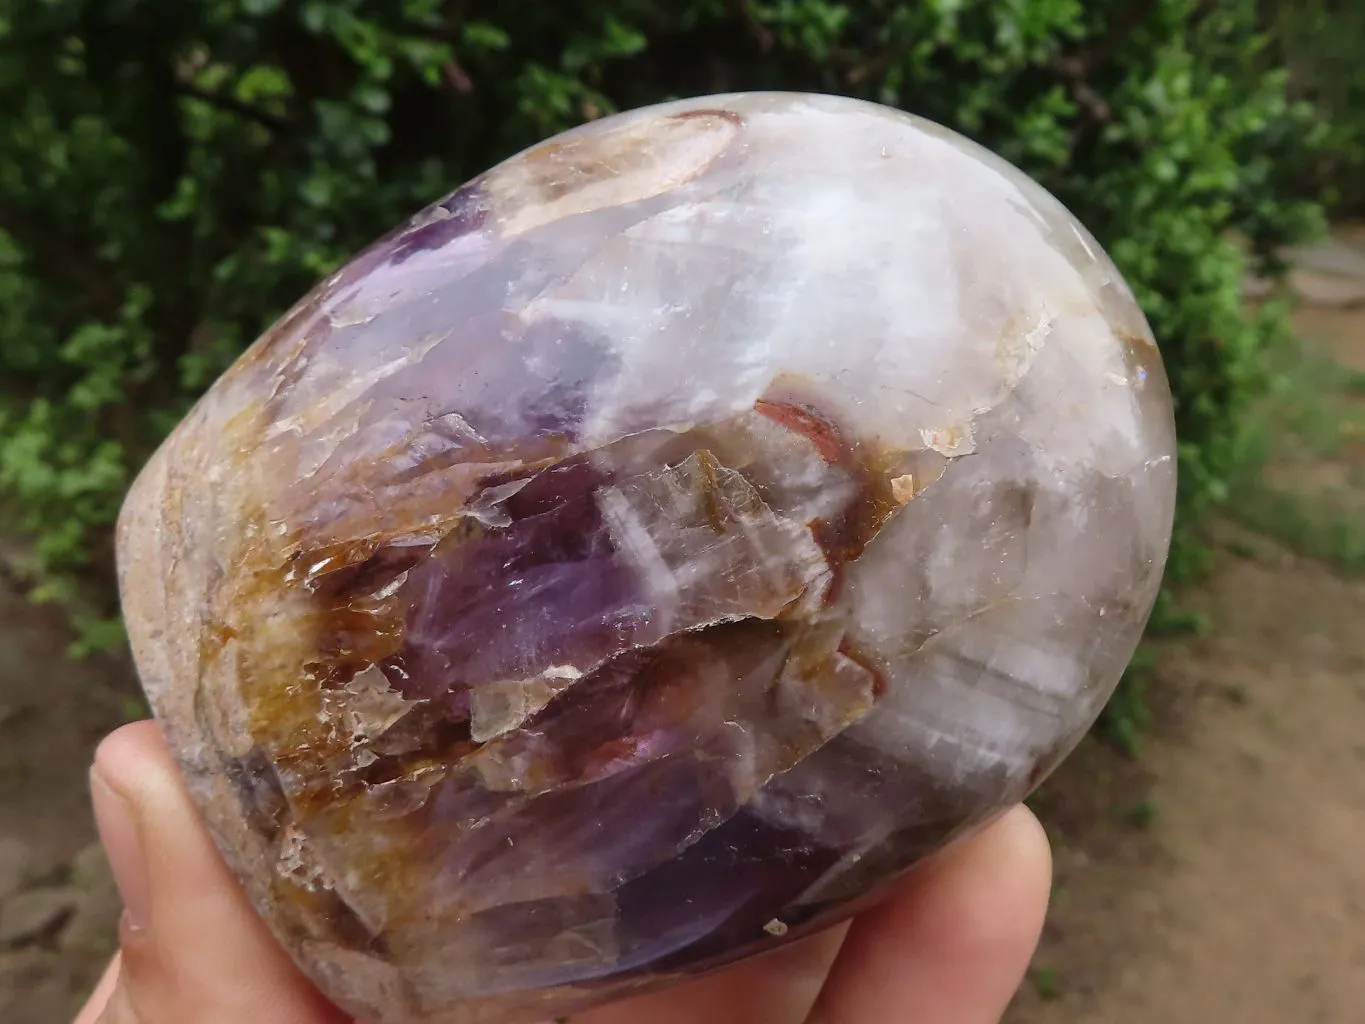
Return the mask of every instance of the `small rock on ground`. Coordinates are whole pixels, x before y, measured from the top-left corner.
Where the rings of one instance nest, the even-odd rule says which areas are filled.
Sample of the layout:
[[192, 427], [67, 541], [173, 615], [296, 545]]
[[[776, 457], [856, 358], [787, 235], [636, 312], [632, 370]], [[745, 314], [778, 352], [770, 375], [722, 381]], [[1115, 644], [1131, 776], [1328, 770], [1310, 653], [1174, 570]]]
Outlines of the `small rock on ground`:
[[10, 948], [36, 942], [57, 934], [82, 902], [80, 891], [72, 887], [59, 888], [37, 889], [21, 892], [8, 899], [0, 909], [0, 948]]

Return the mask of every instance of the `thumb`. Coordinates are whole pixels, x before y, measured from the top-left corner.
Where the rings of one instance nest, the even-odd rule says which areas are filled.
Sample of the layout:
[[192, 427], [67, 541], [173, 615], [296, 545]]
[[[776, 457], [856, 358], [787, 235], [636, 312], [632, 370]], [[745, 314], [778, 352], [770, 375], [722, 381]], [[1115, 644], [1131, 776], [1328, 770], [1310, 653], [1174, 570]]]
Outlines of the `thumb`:
[[92, 800], [99, 830], [126, 908], [120, 923], [120, 956], [75, 1024], [337, 1024], [347, 1019], [313, 988], [267, 931], [219, 854], [182, 785], [178, 770], [153, 722], [139, 722], [116, 731], [99, 746], [91, 773]]

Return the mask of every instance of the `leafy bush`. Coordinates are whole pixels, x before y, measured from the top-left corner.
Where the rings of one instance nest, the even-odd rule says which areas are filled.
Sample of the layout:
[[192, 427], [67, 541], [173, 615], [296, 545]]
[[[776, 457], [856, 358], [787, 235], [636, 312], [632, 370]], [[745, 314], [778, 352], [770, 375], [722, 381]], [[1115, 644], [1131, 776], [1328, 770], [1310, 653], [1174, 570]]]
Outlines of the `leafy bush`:
[[1333, 210], [1344, 215], [1365, 215], [1365, 6], [1355, 0], [1281, 0], [1271, 5], [1274, 45], [1266, 55], [1266, 64], [1280, 64], [1290, 70], [1291, 94], [1311, 100], [1320, 112], [1324, 125], [1325, 145], [1299, 169], [1299, 182], [1308, 194], [1322, 194]]
[[278, 313], [352, 252], [415, 209], [515, 150], [589, 117], [674, 96], [760, 87], [844, 92], [907, 108], [963, 131], [1035, 174], [1093, 229], [1128, 274], [1163, 344], [1177, 397], [1184, 487], [1173, 572], [1187, 573], [1198, 556], [1192, 533], [1202, 512], [1221, 499], [1245, 438], [1239, 420], [1258, 384], [1258, 353], [1276, 321], [1244, 313], [1238, 294], [1243, 260], [1228, 234], [1237, 228], [1264, 250], [1314, 225], [1313, 206], [1284, 198], [1283, 169], [1312, 133], [1307, 110], [1287, 101], [1284, 73], [1257, 71], [1247, 54], [1261, 52], [1254, 0], [860, 0], [678, 0], [571, 0], [513, 5], [473, 0], [0, 0], [0, 107], [10, 112], [0, 154], [0, 498], [36, 544], [33, 568], [41, 596], [99, 595], [108, 613], [109, 527], [131, 473], [199, 391]]

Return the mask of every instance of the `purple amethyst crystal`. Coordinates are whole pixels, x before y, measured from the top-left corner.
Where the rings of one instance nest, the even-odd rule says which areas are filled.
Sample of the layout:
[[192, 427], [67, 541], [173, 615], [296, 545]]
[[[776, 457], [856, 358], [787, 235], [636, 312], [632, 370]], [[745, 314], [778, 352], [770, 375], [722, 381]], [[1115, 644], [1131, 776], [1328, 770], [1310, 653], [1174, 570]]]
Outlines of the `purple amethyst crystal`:
[[1055, 200], [1006, 163], [942, 128], [890, 110], [831, 96], [752, 94], [674, 103], [599, 121], [518, 155], [431, 207], [320, 285], [220, 379], [146, 468], [123, 511], [119, 541], [127, 622], [146, 688], [223, 853], [287, 950], [342, 1007], [380, 1024], [467, 1024], [547, 1018], [724, 964], [833, 923], [933, 850], [1023, 798], [1085, 733], [1129, 660], [1156, 594], [1169, 539], [1175, 484], [1172, 412], [1159, 354], [1131, 293], [1094, 240]]

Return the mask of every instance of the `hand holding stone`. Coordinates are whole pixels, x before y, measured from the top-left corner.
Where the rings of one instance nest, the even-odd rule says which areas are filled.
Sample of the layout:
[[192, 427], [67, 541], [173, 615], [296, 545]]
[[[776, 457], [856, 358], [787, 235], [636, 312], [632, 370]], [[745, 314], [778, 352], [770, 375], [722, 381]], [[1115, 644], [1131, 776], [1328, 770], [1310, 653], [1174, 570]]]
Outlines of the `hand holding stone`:
[[835, 96], [751, 94], [689, 100], [604, 119], [527, 150], [432, 205], [319, 285], [221, 377], [142, 472], [121, 514], [118, 546], [125, 618], [141, 678], [193, 801], [253, 907], [313, 984], [350, 1013], [379, 1024], [523, 1024], [645, 995], [824, 932], [890, 894], [907, 870], [1021, 802], [1086, 733], [1127, 666], [1159, 589], [1175, 501], [1175, 423], [1159, 351], [1134, 297], [1093, 236], [1033, 180], [963, 137], [900, 112]]
[[[855, 921], [669, 991], [576, 1015], [573, 1024], [995, 1024], [1025, 970], [1040, 929], [1047, 898], [1050, 864], [1046, 840], [1030, 813], [1021, 808], [922, 866], [883, 904]], [[103, 743], [91, 779], [101, 832], [128, 908], [120, 932], [122, 952], [74, 1024], [350, 1024], [350, 1019], [323, 999], [269, 934], [218, 854], [180, 782], [179, 772], [154, 726], [145, 722], [126, 727]]]

